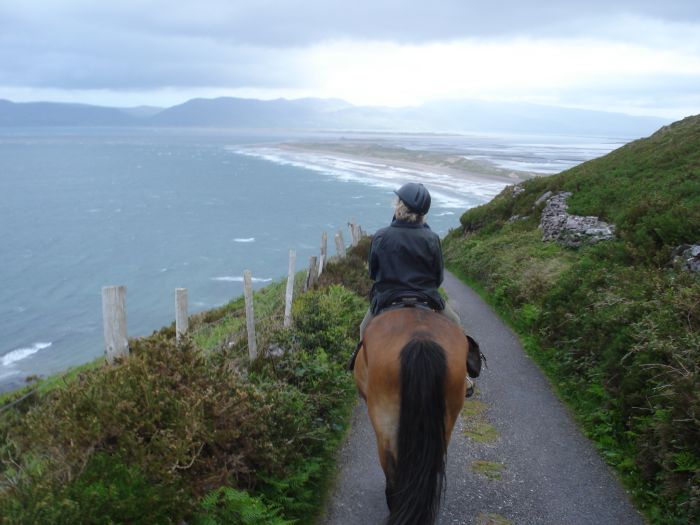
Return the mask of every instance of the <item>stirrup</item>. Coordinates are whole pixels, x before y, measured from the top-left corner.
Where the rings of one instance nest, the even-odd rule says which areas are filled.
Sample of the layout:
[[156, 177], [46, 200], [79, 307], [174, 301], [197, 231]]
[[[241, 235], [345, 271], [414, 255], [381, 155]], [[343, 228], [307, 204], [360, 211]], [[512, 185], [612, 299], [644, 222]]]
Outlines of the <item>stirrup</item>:
[[482, 367], [482, 363], [487, 366], [485, 355], [481, 351], [479, 345], [472, 337], [467, 334], [465, 334], [469, 344], [470, 350], [467, 357], [467, 368], [469, 377], [474, 378], [479, 377]]
[[473, 396], [475, 391], [475, 383], [468, 376], [466, 377], [467, 387], [465, 397], [465, 398], [469, 398]]

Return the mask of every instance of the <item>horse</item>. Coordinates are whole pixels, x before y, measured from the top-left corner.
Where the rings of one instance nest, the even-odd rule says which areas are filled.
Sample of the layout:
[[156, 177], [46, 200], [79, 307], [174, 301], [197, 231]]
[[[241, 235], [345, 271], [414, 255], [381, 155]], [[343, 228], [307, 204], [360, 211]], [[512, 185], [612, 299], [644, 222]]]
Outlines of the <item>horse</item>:
[[379, 458], [386, 480], [385, 495], [390, 514], [386, 525], [428, 525], [434, 523], [442, 496], [445, 480], [445, 458], [452, 431], [463, 406], [466, 390], [468, 342], [460, 327], [443, 315], [422, 307], [403, 307], [382, 312], [368, 324], [354, 366], [354, 378], [359, 393], [366, 402], [375, 433]]

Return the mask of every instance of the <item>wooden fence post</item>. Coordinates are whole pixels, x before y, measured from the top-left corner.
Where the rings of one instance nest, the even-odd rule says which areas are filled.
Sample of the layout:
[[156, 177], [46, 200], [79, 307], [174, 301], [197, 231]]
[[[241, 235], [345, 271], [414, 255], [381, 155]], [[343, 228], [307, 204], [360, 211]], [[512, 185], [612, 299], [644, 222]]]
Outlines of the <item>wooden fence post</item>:
[[285, 328], [291, 326], [291, 319], [292, 315], [291, 313], [294, 289], [295, 270], [296, 254], [295, 250], [289, 250], [289, 259], [288, 278], [286, 287], [285, 306], [284, 320], [283, 325]]
[[113, 363], [115, 358], [128, 355], [129, 350], [128, 345], [127, 328], [126, 307], [125, 303], [126, 299], [126, 286], [109, 286], [102, 288], [103, 328], [104, 328], [105, 348], [106, 358], [108, 363]]
[[257, 358], [257, 350], [255, 330], [254, 310], [253, 299], [252, 276], [251, 272], [248, 270], [244, 270], [244, 296], [246, 312], [246, 323], [248, 339], [248, 347], [249, 357], [251, 361]]
[[356, 235], [356, 230], [355, 225], [353, 221], [352, 221], [348, 223], [349, 231], [350, 229], [351, 241], [351, 245], [352, 247], [356, 246], [357, 242]]
[[336, 250], [338, 257], [344, 258], [346, 255], [346, 251], [343, 236], [341, 231], [338, 231], [333, 238], [335, 238]]
[[188, 330], [188, 303], [187, 288], [178, 288], [175, 290], [176, 294], [176, 339], [179, 340], [185, 335]]
[[322, 234], [320, 251], [320, 255], [318, 273], [319, 278], [322, 275], [323, 269], [327, 261], [327, 246], [328, 236], [325, 230]]
[[318, 279], [318, 271], [317, 256], [310, 256], [309, 268], [306, 281], [305, 290], [308, 290], [313, 287], [316, 283]]

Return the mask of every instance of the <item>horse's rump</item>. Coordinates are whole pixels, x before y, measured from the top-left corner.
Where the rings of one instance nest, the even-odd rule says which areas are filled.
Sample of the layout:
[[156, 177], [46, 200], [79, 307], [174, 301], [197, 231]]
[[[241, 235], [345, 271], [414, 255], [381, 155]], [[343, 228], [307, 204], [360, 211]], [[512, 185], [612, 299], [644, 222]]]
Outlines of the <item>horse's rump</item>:
[[387, 312], [376, 317], [365, 329], [365, 343], [358, 356], [354, 372], [358, 389], [367, 402], [369, 414], [375, 430], [380, 460], [387, 479], [387, 501], [391, 508], [390, 524], [426, 524], [434, 521], [443, 486], [445, 453], [454, 424], [464, 402], [467, 344], [461, 329], [442, 315], [416, 308], [405, 308]]

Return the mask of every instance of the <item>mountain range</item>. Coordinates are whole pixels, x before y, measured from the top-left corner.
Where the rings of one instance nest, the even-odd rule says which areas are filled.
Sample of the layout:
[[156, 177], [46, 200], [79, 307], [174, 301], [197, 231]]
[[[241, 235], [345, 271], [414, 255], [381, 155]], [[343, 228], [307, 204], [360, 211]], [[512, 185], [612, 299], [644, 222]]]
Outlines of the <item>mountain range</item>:
[[369, 106], [356, 106], [342, 100], [313, 98], [264, 100], [222, 97], [213, 99], [198, 98], [167, 108], [144, 106], [132, 108], [118, 108], [69, 103], [41, 102], [16, 103], [0, 99], [0, 127], [87, 126], [109, 127], [114, 126], [180, 127], [260, 129], [333, 130], [472, 133], [553, 133], [634, 137], [646, 135], [666, 124], [668, 120], [655, 117], [632, 116], [625, 114], [521, 103], [508, 103], [467, 100], [432, 102], [421, 106], [400, 108]]

